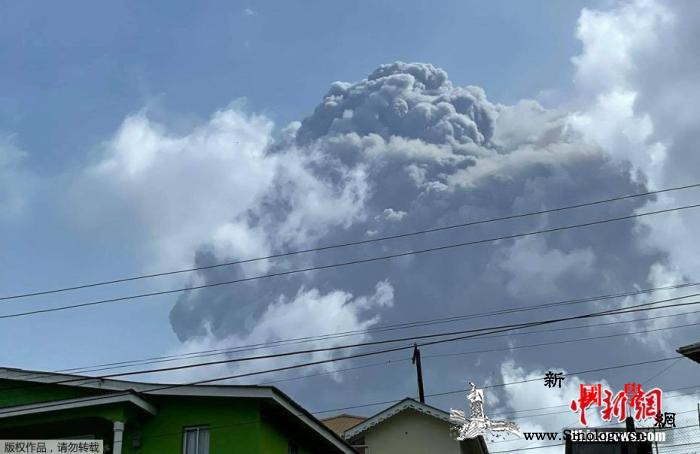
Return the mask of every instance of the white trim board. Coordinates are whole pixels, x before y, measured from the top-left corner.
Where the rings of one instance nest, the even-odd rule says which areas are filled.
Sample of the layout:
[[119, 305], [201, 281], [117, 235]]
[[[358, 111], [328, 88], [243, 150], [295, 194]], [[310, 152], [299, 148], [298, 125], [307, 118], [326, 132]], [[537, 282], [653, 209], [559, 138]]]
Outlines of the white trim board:
[[26, 415], [81, 408], [118, 403], [130, 403], [153, 415], [157, 413], [156, 407], [142, 398], [134, 394], [120, 394], [118, 395], [92, 396], [91, 397], [71, 399], [48, 402], [44, 402], [8, 407], [4, 409], [0, 408], [0, 419]]
[[410, 409], [414, 410], [418, 412], [444, 421], [449, 422], [449, 413], [423, 403], [417, 401], [411, 398], [406, 398], [401, 401], [345, 431], [343, 436], [347, 440], [351, 439], [399, 413], [405, 410]]

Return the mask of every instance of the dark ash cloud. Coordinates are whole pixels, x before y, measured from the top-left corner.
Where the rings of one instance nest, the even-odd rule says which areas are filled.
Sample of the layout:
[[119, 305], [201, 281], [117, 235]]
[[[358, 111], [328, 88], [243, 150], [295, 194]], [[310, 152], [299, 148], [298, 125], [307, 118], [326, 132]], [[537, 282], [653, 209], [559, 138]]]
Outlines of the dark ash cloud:
[[[381, 66], [365, 80], [354, 83], [334, 83], [312, 115], [287, 129], [287, 135], [270, 146], [267, 153], [301, 161], [311, 177], [328, 190], [329, 201], [347, 191], [348, 183], [363, 188], [354, 198], [356, 211], [342, 221], [307, 217], [314, 204], [282, 170], [261, 203], [235, 219], [239, 225], [264, 233], [276, 252], [295, 246], [322, 245], [397, 233], [532, 210], [538, 210], [644, 190], [643, 184], [630, 178], [630, 167], [610, 159], [603, 151], [587, 143], [566, 127], [566, 116], [527, 100], [511, 107], [492, 103], [479, 87], [453, 87], [445, 72], [429, 64], [395, 63]], [[373, 318], [388, 323], [483, 311], [649, 286], [650, 268], [665, 257], [657, 250], [639, 247], [635, 223], [629, 222], [438, 253], [203, 290], [181, 296], [171, 312], [172, 327], [183, 342], [208, 336], [222, 343], [254, 333], [268, 307], [283, 297], [287, 302], [311, 288], [323, 295], [339, 290], [355, 295], [371, 295], [379, 281], [391, 284], [394, 304], [366, 306], [358, 320]], [[630, 201], [620, 204], [441, 233], [433, 235], [305, 255], [267, 263], [262, 272], [324, 264], [387, 253], [633, 213], [644, 201]], [[428, 361], [426, 377], [431, 392], [459, 387], [468, 374], [476, 380], [485, 380], [484, 371], [496, 370], [507, 355], [480, 356], [478, 368], [472, 365], [477, 358], [468, 356], [460, 367], [445, 361]], [[373, 389], [363, 391], [361, 400], [382, 399], [413, 388], [410, 367], [405, 365], [344, 379], [343, 385], [359, 391], [371, 376]], [[314, 407], [346, 403], [342, 397], [334, 394], [332, 380], [325, 391], [319, 391], [317, 378], [310, 382], [298, 381], [284, 385]], [[199, 272], [198, 282], [215, 282], [256, 274], [245, 266]], [[524, 363], [568, 365], [570, 350], [544, 359], [539, 351], [523, 351], [518, 359]], [[207, 265], [221, 259], [211, 252], [217, 246], [214, 241], [200, 247], [195, 264]], [[626, 348], [623, 343], [597, 355], [596, 364], [617, 358]], [[508, 320], [554, 315], [558, 312], [521, 314]], [[299, 242], [287, 226], [294, 224], [305, 240]], [[465, 349], [465, 343], [434, 350]], [[309, 320], [329, 315], [320, 313], [307, 313]], [[479, 323], [491, 324], [502, 320], [486, 319]], [[234, 254], [226, 259], [248, 258]]]

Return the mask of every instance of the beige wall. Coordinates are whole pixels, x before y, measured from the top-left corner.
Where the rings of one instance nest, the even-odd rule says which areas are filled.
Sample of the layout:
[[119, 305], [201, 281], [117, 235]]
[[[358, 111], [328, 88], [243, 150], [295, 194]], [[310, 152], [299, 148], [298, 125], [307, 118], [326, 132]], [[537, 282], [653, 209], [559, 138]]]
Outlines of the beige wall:
[[460, 454], [460, 452], [479, 452], [474, 450], [460, 451], [460, 443], [452, 438], [449, 423], [413, 410], [407, 409], [371, 428], [365, 432], [364, 442], [369, 447], [365, 449], [364, 454]]

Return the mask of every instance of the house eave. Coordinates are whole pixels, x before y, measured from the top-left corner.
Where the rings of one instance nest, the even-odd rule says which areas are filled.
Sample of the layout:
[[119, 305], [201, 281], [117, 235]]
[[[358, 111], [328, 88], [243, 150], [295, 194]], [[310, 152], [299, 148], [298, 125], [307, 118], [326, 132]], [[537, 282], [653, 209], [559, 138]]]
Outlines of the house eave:
[[696, 362], [700, 363], [700, 342], [681, 347], [677, 349], [677, 352], [690, 359]]
[[0, 409], [0, 419], [59, 411], [68, 410], [121, 403], [129, 403], [152, 415], [157, 414], [157, 409], [155, 406], [136, 394], [130, 393], [124, 394], [99, 396], [44, 402], [39, 402], [30, 404], [7, 407]]

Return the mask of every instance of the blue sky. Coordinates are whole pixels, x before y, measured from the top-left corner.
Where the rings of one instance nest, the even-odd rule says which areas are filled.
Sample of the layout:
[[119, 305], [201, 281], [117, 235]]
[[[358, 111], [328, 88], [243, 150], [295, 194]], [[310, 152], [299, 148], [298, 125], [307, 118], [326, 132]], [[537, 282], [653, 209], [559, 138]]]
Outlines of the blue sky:
[[[687, 146], [696, 135], [696, 89], [687, 83], [697, 72], [691, 46], [696, 32], [689, 24], [699, 10], [690, 2], [456, 1], [414, 2], [146, 2], [0, 3], [0, 194], [0, 226], [0, 294], [9, 295], [303, 247], [471, 219], [598, 199], [634, 191], [696, 182], [686, 163], [696, 159]], [[0, 363], [20, 368], [55, 369], [288, 336], [297, 328], [278, 324], [281, 318], [310, 317], [307, 329], [322, 330], [331, 320], [318, 315], [319, 307], [336, 307], [347, 329], [456, 313], [585, 296], [697, 279], [698, 259], [687, 247], [696, 217], [686, 214], [597, 232], [489, 246], [469, 254], [410, 261], [345, 274], [331, 273], [236, 290], [229, 288], [181, 297], [169, 296], [24, 318], [0, 320]], [[370, 94], [379, 89], [362, 81], [379, 67], [396, 61], [429, 63], [434, 66], [393, 66], [385, 70], [399, 81], [444, 74], [451, 82], [440, 87], [455, 101], [468, 96], [496, 130], [492, 137], [476, 119], [459, 117], [479, 130], [468, 139], [403, 134], [406, 123], [387, 124], [365, 136], [362, 116], [377, 106], [351, 100], [333, 126], [323, 129], [325, 96], [334, 81], [347, 81], [355, 92]], [[171, 288], [228, 277], [213, 272], [1, 303], [4, 313]], [[554, 352], [551, 361], [536, 353], [519, 355], [514, 378], [554, 364], [572, 370], [616, 361], [630, 350], [622, 343], [597, 359], [593, 351]], [[459, 386], [464, 369], [477, 369], [482, 381], [512, 358], [505, 354], [426, 373], [438, 390]], [[670, 346], [693, 339], [689, 330], [677, 336], [651, 337], [632, 354], [634, 361], [662, 355]], [[343, 405], [341, 396], [314, 396], [313, 390], [300, 383], [285, 389], [313, 407]], [[383, 401], [394, 384], [409, 394], [413, 378], [400, 376], [366, 395]], [[692, 200], [692, 194], [621, 207], [624, 213]], [[568, 219], [556, 217], [475, 232], [490, 235], [512, 228], [540, 227]], [[392, 100], [408, 106], [433, 96], [423, 85]], [[408, 154], [396, 162], [374, 161], [365, 150], [398, 151]], [[693, 368], [682, 363], [668, 386], [682, 386]], [[307, 119], [299, 130], [282, 131], [289, 123]], [[362, 388], [361, 375], [344, 383]], [[343, 253], [310, 259], [343, 259]], [[437, 196], [426, 187], [450, 189]], [[328, 389], [340, 383], [326, 376]], [[316, 138], [304, 143], [301, 132]]]
[[[284, 2], [247, 3], [206, 1], [195, 4], [184, 2], [117, 2], [98, 6], [90, 2], [70, 5], [46, 5], [39, 10], [27, 4], [8, 2], [3, 5], [1, 53], [8, 65], [2, 75], [2, 128], [17, 135], [17, 145], [29, 152], [33, 167], [48, 174], [81, 161], [86, 154], [109, 135], [126, 115], [153, 104], [163, 114], [181, 119], [202, 118], [235, 99], [246, 98], [252, 110], [267, 112], [280, 124], [306, 116], [331, 81], [360, 79], [380, 64], [395, 60], [431, 62], [448, 69], [455, 84], [472, 84], [484, 87], [494, 101], [511, 102], [547, 90], [568, 90], [573, 69], [568, 59], [580, 48], [573, 32], [582, 2], [445, 2], [440, 9], [423, 2], [356, 2], [352, 3], [310, 2], [303, 8]], [[249, 8], [255, 15], [244, 14]]]

